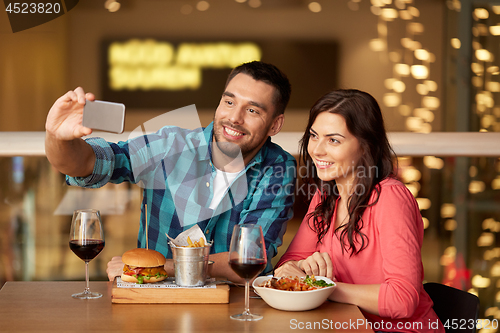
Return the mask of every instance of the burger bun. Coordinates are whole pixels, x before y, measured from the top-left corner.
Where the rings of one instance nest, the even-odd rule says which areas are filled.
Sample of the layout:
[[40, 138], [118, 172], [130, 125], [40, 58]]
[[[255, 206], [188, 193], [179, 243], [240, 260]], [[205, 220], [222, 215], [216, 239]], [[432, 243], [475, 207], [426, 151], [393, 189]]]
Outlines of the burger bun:
[[122, 256], [122, 262], [127, 265], [137, 267], [153, 267], [162, 266], [166, 263], [166, 258], [159, 252], [153, 250], [141, 248], [136, 248], [125, 252]]

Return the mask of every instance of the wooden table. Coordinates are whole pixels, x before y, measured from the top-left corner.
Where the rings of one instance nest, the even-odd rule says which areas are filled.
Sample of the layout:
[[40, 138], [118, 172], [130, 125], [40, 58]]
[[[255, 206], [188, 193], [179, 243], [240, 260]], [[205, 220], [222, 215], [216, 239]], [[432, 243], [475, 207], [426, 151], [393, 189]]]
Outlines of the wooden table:
[[[241, 322], [229, 319], [230, 315], [242, 312], [244, 307], [244, 288], [231, 286], [230, 304], [111, 304], [111, 282], [91, 282], [89, 289], [103, 293], [103, 297], [95, 300], [82, 300], [72, 299], [71, 294], [84, 290], [84, 282], [7, 282], [0, 291], [0, 332], [135, 332], [147, 333], [156, 332], [261, 332], [332, 331], [374, 332], [366, 326], [366, 320], [356, 306], [331, 302], [328, 301], [315, 310], [302, 312], [291, 312], [281, 311], [271, 308], [262, 299], [250, 299], [250, 311], [265, 316], [262, 320], [255, 322]], [[315, 321], [317, 326], [313, 328]]]

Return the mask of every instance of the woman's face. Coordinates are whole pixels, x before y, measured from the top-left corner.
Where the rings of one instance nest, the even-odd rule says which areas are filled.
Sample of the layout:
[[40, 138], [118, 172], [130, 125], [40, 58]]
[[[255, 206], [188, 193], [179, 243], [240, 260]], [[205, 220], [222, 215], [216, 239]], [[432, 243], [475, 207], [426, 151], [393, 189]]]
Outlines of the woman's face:
[[362, 150], [358, 139], [348, 131], [344, 117], [340, 115], [327, 112], [322, 112], [316, 118], [310, 130], [310, 136], [308, 146], [308, 152], [315, 164], [318, 176], [321, 180], [326, 181], [336, 180], [337, 185], [345, 185], [352, 184], [356, 175], [354, 170], [362, 154]]

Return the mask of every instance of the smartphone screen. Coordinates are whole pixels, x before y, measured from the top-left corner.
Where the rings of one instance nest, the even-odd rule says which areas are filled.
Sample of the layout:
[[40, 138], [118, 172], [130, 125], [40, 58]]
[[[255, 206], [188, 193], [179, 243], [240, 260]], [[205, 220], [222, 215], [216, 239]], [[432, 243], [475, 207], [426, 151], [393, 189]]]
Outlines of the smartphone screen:
[[98, 130], [116, 133], [122, 133], [124, 129], [125, 111], [125, 104], [102, 101], [91, 101], [87, 100], [84, 108], [82, 125], [93, 129]]

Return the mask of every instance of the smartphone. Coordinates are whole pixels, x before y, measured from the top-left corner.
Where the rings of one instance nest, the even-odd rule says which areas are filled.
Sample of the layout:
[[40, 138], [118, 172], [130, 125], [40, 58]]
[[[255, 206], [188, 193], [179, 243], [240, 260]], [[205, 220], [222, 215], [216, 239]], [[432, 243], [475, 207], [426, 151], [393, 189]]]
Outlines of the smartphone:
[[122, 133], [124, 129], [125, 111], [125, 104], [97, 100], [93, 101], [86, 100], [83, 112], [83, 120], [82, 125], [96, 130], [117, 133]]

